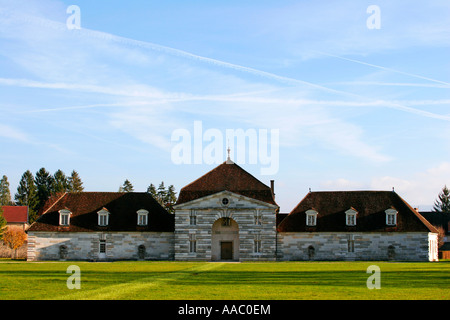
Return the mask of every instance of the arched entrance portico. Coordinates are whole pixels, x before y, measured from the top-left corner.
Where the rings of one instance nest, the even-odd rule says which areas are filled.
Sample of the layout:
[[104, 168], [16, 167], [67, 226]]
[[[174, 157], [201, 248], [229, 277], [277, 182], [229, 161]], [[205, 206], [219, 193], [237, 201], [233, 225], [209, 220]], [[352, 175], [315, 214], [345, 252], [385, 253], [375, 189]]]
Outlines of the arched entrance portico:
[[231, 218], [225, 217], [226, 218], [221, 218], [215, 221], [212, 226], [211, 245], [211, 261], [239, 261], [239, 227], [236, 221]]

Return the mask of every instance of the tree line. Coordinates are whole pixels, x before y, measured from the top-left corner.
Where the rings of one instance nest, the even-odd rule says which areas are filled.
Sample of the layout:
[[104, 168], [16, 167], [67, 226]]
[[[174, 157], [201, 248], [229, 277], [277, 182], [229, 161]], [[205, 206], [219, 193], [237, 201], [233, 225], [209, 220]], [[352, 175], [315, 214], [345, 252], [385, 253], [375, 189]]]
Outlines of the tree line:
[[[174, 212], [173, 205], [176, 203], [177, 199], [175, 188], [173, 185], [169, 185], [167, 188], [162, 180], [157, 189], [152, 182], [147, 189], [147, 192], [151, 194], [154, 199], [169, 212], [172, 213]], [[127, 178], [119, 189], [119, 192], [134, 192], [134, 187], [130, 181]]]
[[28, 169], [22, 176], [13, 199], [10, 191], [8, 178], [5, 174], [0, 181], [0, 205], [7, 205], [28, 206], [29, 219], [29, 223], [33, 222], [37, 219], [37, 215], [44, 206], [46, 202], [51, 196], [59, 193], [72, 192], [81, 192], [84, 190], [83, 183], [77, 171], [73, 170], [69, 177], [61, 169], [57, 170], [53, 175], [44, 168], [40, 168], [35, 175]]

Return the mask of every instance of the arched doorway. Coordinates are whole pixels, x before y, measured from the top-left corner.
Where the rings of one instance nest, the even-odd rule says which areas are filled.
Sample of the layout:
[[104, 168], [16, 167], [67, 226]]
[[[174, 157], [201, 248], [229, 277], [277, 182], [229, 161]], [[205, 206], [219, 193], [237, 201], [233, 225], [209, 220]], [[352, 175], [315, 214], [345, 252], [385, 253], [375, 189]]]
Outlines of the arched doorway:
[[236, 221], [231, 218], [225, 217], [226, 218], [221, 218], [215, 221], [212, 226], [211, 251], [211, 261], [239, 261], [239, 227]]

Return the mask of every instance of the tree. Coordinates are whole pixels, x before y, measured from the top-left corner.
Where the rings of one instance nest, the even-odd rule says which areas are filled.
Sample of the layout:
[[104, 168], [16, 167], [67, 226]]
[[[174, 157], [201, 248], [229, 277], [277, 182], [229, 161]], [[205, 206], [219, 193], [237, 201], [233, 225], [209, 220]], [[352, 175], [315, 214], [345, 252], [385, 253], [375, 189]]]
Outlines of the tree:
[[57, 170], [54, 175], [53, 178], [53, 183], [52, 187], [51, 194], [68, 192], [67, 191], [69, 190], [69, 186], [68, 179], [62, 170]]
[[1, 205], [0, 208], [0, 239], [2, 239], [3, 235], [3, 234], [6, 230], [6, 229], [7, 222], [3, 215], [3, 210]]
[[45, 168], [41, 168], [36, 174], [35, 179], [35, 183], [37, 188], [38, 200], [38, 204], [37, 209], [40, 210], [53, 192], [53, 185], [54, 181], [53, 177]]
[[134, 190], [134, 188], [130, 181], [127, 179], [126, 179], [123, 184], [124, 185], [119, 188], [119, 192], [133, 192]]
[[17, 193], [15, 195], [15, 201], [17, 205], [24, 206], [28, 206], [29, 223], [33, 223], [36, 220], [39, 201], [37, 191], [37, 189], [33, 175], [28, 169], [22, 176], [17, 189]]
[[3, 175], [2, 179], [0, 179], [0, 205], [7, 206], [5, 205], [10, 205], [12, 204], [10, 191], [9, 186], [10, 186], [6, 175]]
[[174, 209], [173, 210], [173, 205], [176, 203], [177, 199], [177, 198], [174, 185], [170, 185], [168, 188], [167, 194], [166, 195], [165, 202], [167, 209], [170, 213], [173, 213]]
[[447, 187], [446, 184], [438, 196], [434, 204], [433, 211], [438, 212], [450, 212], [450, 191]]
[[82, 192], [84, 189], [83, 184], [79, 175], [77, 171], [73, 170], [70, 177], [68, 179], [68, 186], [69, 192], [73, 192], [77, 193], [78, 192]]
[[8, 228], [3, 234], [3, 240], [4, 244], [8, 246], [9, 248], [13, 250], [11, 254], [11, 258], [15, 258], [17, 255], [17, 249], [21, 247], [24, 243], [26, 240], [26, 236], [25, 232], [21, 229], [17, 228]]
[[150, 193], [153, 197], [155, 200], [157, 197], [157, 193], [155, 185], [154, 185], [151, 183], [149, 187], [147, 189], [147, 193]]
[[147, 189], [147, 192], [151, 194], [156, 201], [162, 206], [167, 209], [170, 213], [173, 213], [173, 205], [177, 202], [177, 198], [174, 186], [170, 185], [167, 190], [164, 184], [164, 182], [161, 182], [158, 188], [156, 189], [155, 185], [151, 184], [150, 185]]

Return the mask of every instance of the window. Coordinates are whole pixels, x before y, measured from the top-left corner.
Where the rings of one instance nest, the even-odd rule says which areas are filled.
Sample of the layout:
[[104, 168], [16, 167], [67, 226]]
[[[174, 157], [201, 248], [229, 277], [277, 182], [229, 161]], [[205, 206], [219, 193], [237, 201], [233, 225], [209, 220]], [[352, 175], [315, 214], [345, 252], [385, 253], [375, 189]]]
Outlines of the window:
[[348, 235], [347, 239], [348, 241], [348, 252], [354, 252], [354, 235]]
[[109, 211], [105, 208], [101, 209], [103, 210], [98, 211], [98, 225], [101, 226], [107, 226], [109, 223]]
[[358, 212], [355, 209], [351, 208], [345, 212], [346, 216], [346, 225], [349, 226], [356, 226], [356, 217]]
[[99, 247], [99, 252], [102, 253], [106, 253], [106, 240], [100, 240]]
[[231, 226], [231, 218], [227, 217], [223, 218], [221, 219], [223, 219], [222, 222], [222, 226]]
[[191, 210], [190, 213], [190, 225], [196, 225], [196, 212], [195, 210]]
[[226, 206], [227, 204], [228, 206], [229, 202], [228, 198], [223, 198], [222, 200], [222, 204]]
[[398, 213], [395, 209], [391, 208], [386, 210], [385, 209], [386, 217], [386, 224], [390, 226], [395, 226], [397, 223], [397, 213]]
[[256, 210], [255, 213], [255, 217], [254, 215], [255, 221], [255, 225], [262, 225], [262, 219], [261, 215], [260, 210]]
[[314, 210], [309, 210], [307, 211], [306, 212], [306, 225], [309, 226], [316, 226], [317, 220], [317, 218], [318, 212]]
[[196, 251], [196, 235], [194, 234], [189, 234], [189, 252], [191, 253], [195, 253]]
[[137, 211], [137, 224], [140, 226], [144, 226], [148, 225], [148, 211], [144, 209], [142, 209]]
[[70, 217], [71, 213], [70, 211], [66, 209], [63, 209], [59, 211], [60, 216], [59, 217], [59, 225], [64, 226], [69, 226], [70, 222]]
[[254, 241], [254, 253], [261, 253], [261, 235], [257, 234], [256, 236], [255, 234]]

